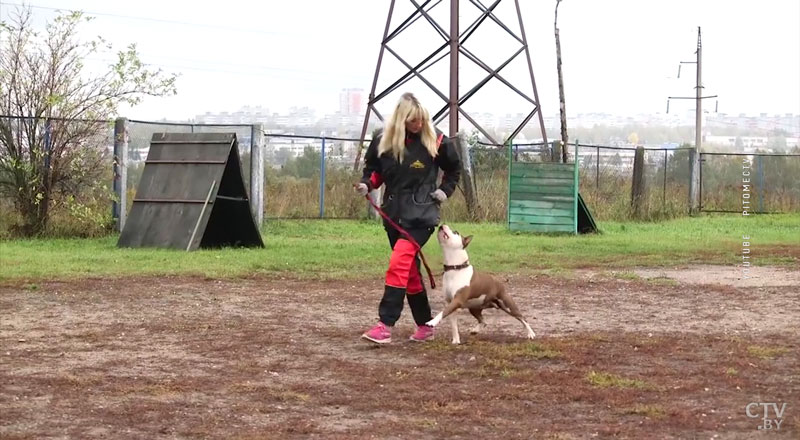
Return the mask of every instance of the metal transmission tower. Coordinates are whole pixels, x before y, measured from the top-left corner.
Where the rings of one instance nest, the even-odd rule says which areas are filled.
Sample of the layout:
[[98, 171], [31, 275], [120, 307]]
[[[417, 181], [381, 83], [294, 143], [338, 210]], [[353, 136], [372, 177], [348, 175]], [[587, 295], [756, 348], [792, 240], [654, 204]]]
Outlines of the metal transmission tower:
[[[543, 141], [547, 141], [531, 60], [518, 0], [514, 0], [520, 31], [518, 36], [493, 13], [502, 0], [494, 0], [488, 7], [484, 5], [482, 0], [469, 0], [480, 12], [480, 16], [463, 31], [459, 33], [459, 0], [450, 0], [450, 22], [449, 31], [432, 18], [430, 11], [444, 0], [410, 0], [415, 10], [390, 32], [396, 0], [391, 0], [385, 28], [360, 138], [363, 143], [372, 111], [380, 121], [384, 120], [374, 105], [413, 78], [418, 78], [444, 101], [444, 105], [432, 116], [435, 125], [440, 123], [445, 117], [449, 117], [449, 137], [457, 136], [459, 114], [465, 118], [489, 140], [495, 144], [499, 144], [478, 122], [461, 107], [494, 77], [520, 96], [532, 106], [532, 110], [514, 130], [508, 139], [514, 138], [537, 113]], [[520, 44], [519, 49], [509, 58], [494, 69], [463, 45], [487, 19], [497, 24]], [[442, 39], [442, 44], [415, 66], [410, 64], [388, 45], [419, 18], [424, 18], [435, 30]], [[501, 71], [523, 52], [526, 57], [533, 97], [529, 96], [501, 75]], [[375, 94], [385, 51], [394, 56], [408, 70], [383, 90]], [[475, 84], [465, 93], [459, 95], [459, 54], [464, 56], [486, 72], [486, 76]], [[445, 94], [422, 73], [447, 56], [450, 62], [449, 75], [449, 93]], [[361, 156], [359, 148], [353, 169], [357, 169]]]

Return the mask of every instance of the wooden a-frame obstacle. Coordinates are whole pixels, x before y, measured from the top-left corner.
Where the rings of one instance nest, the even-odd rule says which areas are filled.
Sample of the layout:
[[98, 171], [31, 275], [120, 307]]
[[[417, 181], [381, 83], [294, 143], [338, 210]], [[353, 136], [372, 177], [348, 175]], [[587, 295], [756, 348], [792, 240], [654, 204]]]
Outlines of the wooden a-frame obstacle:
[[515, 160], [510, 143], [507, 145], [509, 158], [509, 171], [507, 215], [509, 229], [513, 231], [524, 231], [544, 233], [589, 233], [597, 231], [597, 227], [591, 214], [578, 191], [579, 183], [577, 160], [571, 163], [531, 162]]
[[239, 158], [237, 139], [235, 133], [154, 133], [145, 165], [127, 221], [118, 241], [118, 247], [156, 247], [188, 250], [227, 246], [264, 247], [263, 241], [250, 208]]

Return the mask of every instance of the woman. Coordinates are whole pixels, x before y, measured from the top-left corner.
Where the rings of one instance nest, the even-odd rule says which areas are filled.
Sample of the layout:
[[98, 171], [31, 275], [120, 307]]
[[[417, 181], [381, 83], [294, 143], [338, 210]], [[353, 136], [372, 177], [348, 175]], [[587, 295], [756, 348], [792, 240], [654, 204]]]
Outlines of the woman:
[[[460, 160], [454, 144], [433, 127], [429, 113], [410, 92], [402, 96], [384, 130], [373, 139], [366, 152], [362, 179], [356, 186], [356, 191], [363, 196], [384, 184], [385, 188], [381, 208], [393, 221], [408, 232], [420, 246], [424, 246], [440, 219], [440, 204], [453, 194], [460, 177]], [[384, 224], [392, 250], [389, 267], [386, 273], [384, 293], [378, 309], [380, 322], [361, 336], [370, 341], [380, 344], [391, 342], [391, 329], [401, 315], [405, 296], [417, 327], [410, 340], [425, 341], [433, 338], [433, 328], [424, 324], [432, 319], [430, 306], [420, 270], [420, 261], [414, 245], [404, 237], [385, 219]], [[441, 184], [437, 185], [438, 170], [444, 171]]]

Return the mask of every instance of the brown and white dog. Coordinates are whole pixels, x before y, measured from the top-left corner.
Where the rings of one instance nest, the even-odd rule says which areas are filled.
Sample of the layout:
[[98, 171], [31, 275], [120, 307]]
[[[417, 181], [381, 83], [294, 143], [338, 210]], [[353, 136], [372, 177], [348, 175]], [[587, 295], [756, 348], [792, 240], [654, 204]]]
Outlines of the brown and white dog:
[[[442, 249], [444, 264], [443, 291], [447, 305], [444, 310], [434, 317], [427, 325], [434, 327], [451, 314], [461, 308], [467, 308], [474, 317], [478, 320], [478, 324], [471, 330], [472, 335], [479, 333], [486, 325], [482, 316], [482, 310], [488, 308], [497, 308], [506, 312], [521, 322], [527, 332], [527, 339], [533, 339], [535, 334], [502, 284], [487, 274], [475, 272], [469, 261], [466, 248], [472, 240], [472, 236], [462, 237], [457, 231], [453, 231], [446, 225], [440, 225], [437, 235], [438, 241]], [[460, 339], [456, 314], [449, 318], [452, 326], [452, 344], [460, 344]]]

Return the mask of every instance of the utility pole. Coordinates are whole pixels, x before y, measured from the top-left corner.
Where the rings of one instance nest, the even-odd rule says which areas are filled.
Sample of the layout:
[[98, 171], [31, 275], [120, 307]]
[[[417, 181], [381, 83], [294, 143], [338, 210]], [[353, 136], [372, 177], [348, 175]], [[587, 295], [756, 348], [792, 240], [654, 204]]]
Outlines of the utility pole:
[[[689, 193], [689, 214], [694, 215], [698, 213], [701, 207], [699, 206], [700, 190], [700, 167], [702, 143], [702, 99], [715, 98], [719, 95], [706, 96], [702, 96], [702, 52], [701, 29], [702, 28], [698, 27], [698, 34], [696, 56], [696, 61], [692, 62], [681, 62], [680, 64], [696, 64], [696, 92], [694, 97], [668, 97], [667, 110], [667, 114], [669, 111], [669, 100], [674, 99], [694, 99], [696, 103], [695, 142], [695, 146], [694, 150], [690, 152], [690, 170]], [[679, 64], [678, 77], [680, 77], [680, 66]]]

